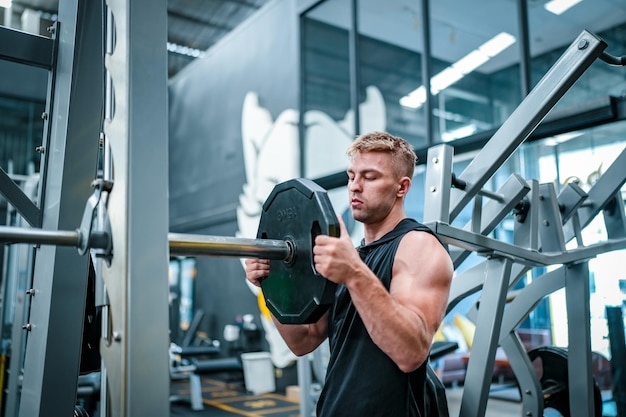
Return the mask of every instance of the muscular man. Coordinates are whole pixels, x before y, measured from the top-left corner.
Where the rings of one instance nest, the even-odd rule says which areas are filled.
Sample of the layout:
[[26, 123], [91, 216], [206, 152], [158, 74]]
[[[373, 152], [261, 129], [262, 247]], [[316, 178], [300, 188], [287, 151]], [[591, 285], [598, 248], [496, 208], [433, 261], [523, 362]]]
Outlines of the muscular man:
[[[384, 417], [423, 416], [424, 400], [423, 396], [426, 364], [433, 336], [445, 314], [453, 268], [448, 252], [427, 227], [405, 216], [404, 201], [411, 185], [416, 156], [411, 147], [405, 140], [383, 132], [375, 132], [359, 136], [349, 148], [348, 188], [352, 217], [364, 225], [364, 239], [356, 250], [341, 218], [341, 236], [337, 238], [323, 235], [316, 237], [313, 251], [316, 270], [327, 279], [338, 284], [334, 305], [317, 323], [302, 325], [283, 325], [274, 320], [281, 335], [294, 353], [300, 356], [313, 351], [328, 337], [331, 351], [325, 383], [317, 405], [317, 417], [368, 416]], [[269, 261], [249, 258], [246, 262], [246, 278], [256, 286], [269, 272]]]

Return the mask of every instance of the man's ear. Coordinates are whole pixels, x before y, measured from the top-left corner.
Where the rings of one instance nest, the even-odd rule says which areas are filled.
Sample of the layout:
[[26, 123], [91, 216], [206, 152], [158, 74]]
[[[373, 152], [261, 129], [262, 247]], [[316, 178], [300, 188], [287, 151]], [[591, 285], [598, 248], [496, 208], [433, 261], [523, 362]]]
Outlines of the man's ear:
[[405, 197], [408, 192], [411, 186], [411, 180], [410, 178], [405, 176], [400, 179], [399, 184], [399, 188], [397, 193], [398, 197]]

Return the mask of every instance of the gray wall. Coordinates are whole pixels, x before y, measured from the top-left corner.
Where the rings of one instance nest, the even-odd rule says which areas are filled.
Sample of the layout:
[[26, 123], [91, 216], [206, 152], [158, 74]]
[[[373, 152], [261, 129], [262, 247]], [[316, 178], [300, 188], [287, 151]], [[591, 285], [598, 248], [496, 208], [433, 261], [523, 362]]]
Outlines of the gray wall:
[[[246, 93], [257, 92], [261, 103], [275, 119], [285, 108], [298, 109], [298, 62], [299, 58], [297, 5], [296, 0], [279, 0], [270, 3], [208, 51], [204, 58], [197, 60], [171, 79], [169, 84], [170, 136], [169, 158], [170, 230], [179, 232], [234, 236], [238, 229], [236, 211], [245, 178], [242, 143], [242, 107]], [[237, 315], [252, 313], [258, 318], [259, 312], [255, 297], [245, 283], [245, 276], [240, 260], [233, 258], [198, 257], [195, 305], [208, 313], [201, 329], [208, 331], [210, 337], [221, 339], [224, 325], [233, 322]]]

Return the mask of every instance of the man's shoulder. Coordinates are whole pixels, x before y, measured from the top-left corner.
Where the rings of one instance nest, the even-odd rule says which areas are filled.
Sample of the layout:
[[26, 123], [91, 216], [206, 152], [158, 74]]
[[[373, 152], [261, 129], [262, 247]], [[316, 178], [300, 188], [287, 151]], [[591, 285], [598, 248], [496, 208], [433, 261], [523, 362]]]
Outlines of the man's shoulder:
[[407, 217], [402, 220], [397, 226], [397, 228], [405, 229], [407, 231], [417, 231], [426, 232], [431, 234], [435, 234], [434, 233], [431, 228], [421, 223], [415, 219]]

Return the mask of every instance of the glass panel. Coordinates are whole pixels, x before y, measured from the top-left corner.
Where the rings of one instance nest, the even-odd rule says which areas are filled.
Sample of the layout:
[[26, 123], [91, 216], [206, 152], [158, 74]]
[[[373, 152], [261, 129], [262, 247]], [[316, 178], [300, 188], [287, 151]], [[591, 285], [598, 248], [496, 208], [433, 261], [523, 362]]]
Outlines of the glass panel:
[[350, 108], [349, 79], [349, 54], [348, 43], [350, 2], [346, 0], [330, 0], [321, 4], [306, 15], [303, 22], [303, 40], [305, 93], [304, 110], [322, 110], [330, 116], [337, 120], [342, 119]]
[[431, 89], [434, 96], [433, 125], [436, 140], [447, 142], [499, 126], [512, 112], [520, 102], [519, 69], [519, 38], [517, 26], [517, 10], [515, 2], [472, 0], [444, 0], [431, 3], [432, 71]]
[[[356, 133], [350, 98], [349, 31], [351, 23], [351, 0], [328, 0], [306, 14], [302, 21], [303, 69], [304, 88], [303, 90], [304, 110], [303, 172], [305, 177], [314, 179], [342, 172], [349, 166], [345, 151], [352, 141]], [[345, 187], [329, 190], [328, 194], [336, 212], [343, 216], [350, 232], [354, 232], [354, 224], [349, 213], [347, 193]]]
[[0, 166], [10, 174], [27, 175], [39, 171], [40, 154], [36, 152], [36, 147], [42, 144], [43, 128], [43, 121], [41, 117], [45, 107], [44, 103], [0, 96]]
[[[606, 52], [616, 55], [624, 55], [623, 46], [626, 42], [626, 7], [617, 7], [612, 0], [595, 0], [593, 1], [580, 1], [558, 14], [548, 11], [542, 2], [529, 2], [529, 22], [532, 84], [536, 84], [583, 30], [585, 29], [601, 37], [608, 45]], [[623, 68], [611, 66], [598, 60], [589, 68], [559, 102], [555, 108], [565, 108], [579, 105], [583, 102], [608, 95], [621, 96], [626, 90], [626, 81]]]
[[355, 135], [353, 117], [350, 108], [349, 35], [351, 2], [347, 0], [329, 0], [319, 5], [304, 16], [302, 22], [303, 94], [304, 130], [303, 151], [304, 175], [309, 178], [317, 178], [343, 171], [347, 168], [347, 159], [344, 153]]
[[377, 130], [385, 130], [395, 135], [400, 136], [412, 143], [415, 148], [424, 148], [429, 144], [424, 124], [424, 108], [411, 109], [400, 104], [402, 97], [422, 82], [422, 57], [423, 45], [422, 26], [423, 18], [418, 1], [409, 3], [393, 0], [384, 2], [373, 0], [360, 0], [358, 16], [359, 24], [359, 68], [361, 79], [360, 93], [365, 96], [362, 100], [373, 103], [373, 95], [378, 94], [382, 95], [382, 101], [372, 104], [379, 106], [368, 112], [363, 112], [361, 116], [362, 132]]

